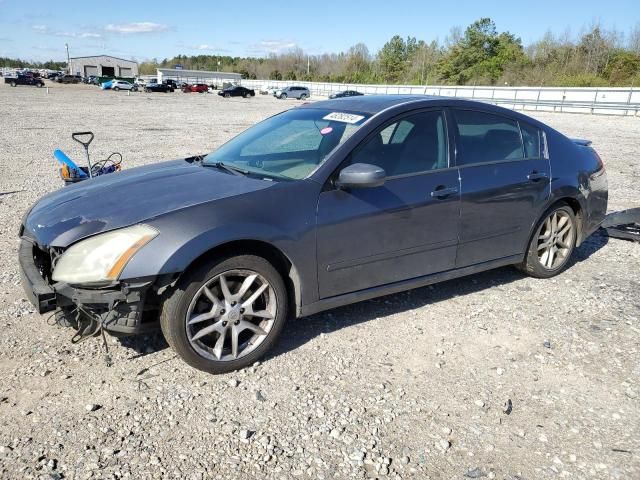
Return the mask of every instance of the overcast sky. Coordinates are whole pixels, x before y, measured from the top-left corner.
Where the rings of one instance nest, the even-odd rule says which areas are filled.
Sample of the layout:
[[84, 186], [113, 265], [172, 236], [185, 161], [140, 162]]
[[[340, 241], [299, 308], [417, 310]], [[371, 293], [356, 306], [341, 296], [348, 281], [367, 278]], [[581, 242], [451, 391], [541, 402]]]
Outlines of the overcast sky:
[[478, 18], [488, 16], [496, 22], [499, 30], [508, 30], [522, 38], [525, 44], [540, 38], [548, 29], [563, 34], [568, 28], [575, 37], [586, 27], [598, 21], [608, 28], [615, 28], [627, 34], [640, 18], [640, 4], [638, 0], [568, 0], [539, 0], [531, 2], [465, 0], [461, 1], [436, 2], [411, 0], [325, 1], [201, 1], [128, 0], [123, 2], [112, 0], [55, 1], [25, 0], [0, 0], [0, 55], [35, 60], [65, 60], [65, 43], [69, 44], [71, 56], [106, 54], [141, 60], [155, 57], [160, 59], [180, 54], [221, 54], [237, 56], [264, 56], [272, 52], [281, 52], [294, 47], [300, 47], [312, 54], [344, 51], [357, 42], [364, 42], [373, 54], [394, 34], [428, 40], [438, 39], [442, 41], [453, 26], [465, 27]]

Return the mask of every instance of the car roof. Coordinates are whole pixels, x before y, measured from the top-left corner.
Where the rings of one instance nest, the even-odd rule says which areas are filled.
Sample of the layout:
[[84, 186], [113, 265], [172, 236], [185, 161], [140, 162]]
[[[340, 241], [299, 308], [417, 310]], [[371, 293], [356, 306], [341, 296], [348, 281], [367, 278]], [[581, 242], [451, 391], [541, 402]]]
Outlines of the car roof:
[[445, 97], [439, 97], [424, 95], [366, 95], [355, 97], [348, 97], [337, 99], [332, 99], [315, 102], [311, 104], [304, 105], [304, 108], [318, 108], [334, 110], [346, 110], [360, 112], [370, 114], [374, 114], [393, 106], [419, 101], [440, 100]]
[[415, 104], [416, 108], [427, 107], [431, 105], [464, 108], [479, 108], [484, 111], [526, 121], [541, 126], [545, 126], [541, 122], [519, 112], [488, 103], [478, 101], [452, 97], [425, 95], [373, 95], [351, 96], [314, 102], [302, 105], [297, 108], [312, 108], [353, 112], [373, 115], [392, 107], [403, 105]]

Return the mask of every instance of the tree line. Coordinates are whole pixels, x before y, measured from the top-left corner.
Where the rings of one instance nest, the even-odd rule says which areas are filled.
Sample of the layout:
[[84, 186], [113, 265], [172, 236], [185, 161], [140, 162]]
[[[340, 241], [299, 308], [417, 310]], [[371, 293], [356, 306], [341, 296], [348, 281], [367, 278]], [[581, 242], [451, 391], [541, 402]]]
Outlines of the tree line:
[[[525, 47], [519, 37], [508, 31], [499, 31], [494, 21], [489, 18], [481, 18], [463, 30], [454, 27], [441, 44], [437, 39], [429, 42], [411, 37], [394, 36], [377, 52], [371, 53], [365, 44], [358, 43], [344, 52], [311, 55], [298, 48], [261, 58], [214, 55], [177, 56], [160, 60], [156, 59], [140, 63], [140, 74], [155, 74], [158, 67], [172, 68], [179, 64], [185, 69], [234, 71], [249, 79], [296, 80], [354, 83], [473, 85], [616, 86], [640, 86], [640, 22], [627, 34], [595, 24], [576, 37], [567, 32], [561, 35], [548, 32], [539, 40]], [[0, 59], [0, 65], [8, 59]]]

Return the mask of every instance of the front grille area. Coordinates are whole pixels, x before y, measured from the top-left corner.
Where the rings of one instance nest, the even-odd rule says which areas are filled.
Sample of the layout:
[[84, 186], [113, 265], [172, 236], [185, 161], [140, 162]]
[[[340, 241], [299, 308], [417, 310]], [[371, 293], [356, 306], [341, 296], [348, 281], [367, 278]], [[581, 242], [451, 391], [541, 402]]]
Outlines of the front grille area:
[[51, 257], [48, 251], [40, 249], [37, 245], [33, 245], [33, 251], [34, 263], [40, 274], [45, 281], [50, 284], [52, 283], [51, 276], [52, 270]]

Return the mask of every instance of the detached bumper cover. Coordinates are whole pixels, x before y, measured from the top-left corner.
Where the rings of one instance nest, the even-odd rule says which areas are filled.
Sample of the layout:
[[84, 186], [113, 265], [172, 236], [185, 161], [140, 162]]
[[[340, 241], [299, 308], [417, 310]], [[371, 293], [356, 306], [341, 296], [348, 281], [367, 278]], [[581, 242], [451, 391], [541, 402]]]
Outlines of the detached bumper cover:
[[36, 265], [33, 252], [36, 247], [29, 241], [23, 239], [20, 244], [19, 255], [19, 260], [22, 284], [26, 295], [38, 310], [40, 314], [55, 310], [59, 308], [67, 311], [72, 310], [79, 306], [101, 322], [105, 329], [114, 333], [123, 334], [134, 334], [147, 330], [147, 325], [142, 326], [142, 317], [145, 301], [145, 294], [152, 284], [152, 280], [120, 285], [116, 288], [110, 289], [86, 289], [74, 287], [64, 283], [49, 284], [43, 276]]

